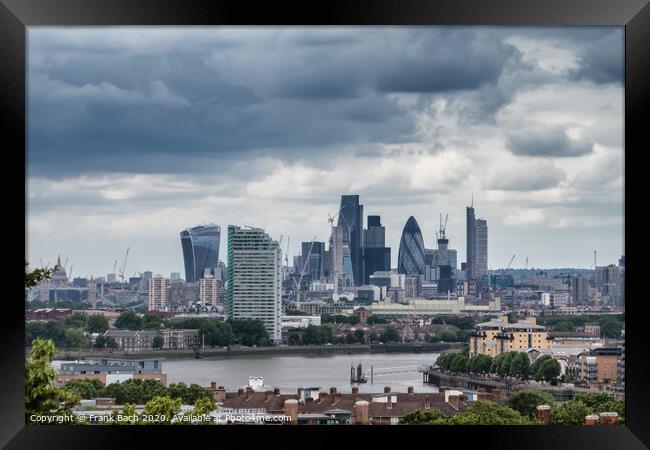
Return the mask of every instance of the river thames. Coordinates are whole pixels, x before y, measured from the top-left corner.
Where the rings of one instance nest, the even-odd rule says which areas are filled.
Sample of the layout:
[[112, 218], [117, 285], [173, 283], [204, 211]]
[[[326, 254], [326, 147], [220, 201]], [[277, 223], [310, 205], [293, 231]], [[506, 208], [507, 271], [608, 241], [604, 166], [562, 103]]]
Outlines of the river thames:
[[[212, 381], [232, 392], [247, 385], [249, 376], [263, 377], [265, 386], [272, 388], [279, 387], [282, 393], [294, 393], [298, 387], [321, 387], [327, 389], [334, 386], [341, 392], [350, 392], [353, 386], [358, 386], [360, 391], [370, 393], [383, 391], [383, 386], [390, 386], [394, 392], [406, 392], [408, 386], [413, 386], [416, 392], [438, 392], [437, 386], [423, 384], [421, 372], [377, 375], [378, 369], [430, 365], [437, 359], [438, 353], [413, 354], [409, 353], [372, 354], [311, 356], [281, 356], [247, 357], [165, 360], [162, 365], [163, 372], [168, 374], [168, 384], [182, 382], [187, 384], [194, 383], [208, 387]], [[372, 385], [368, 375], [368, 382], [351, 385], [350, 380], [350, 366], [359, 363], [363, 365], [364, 372], [373, 366], [375, 374]]]

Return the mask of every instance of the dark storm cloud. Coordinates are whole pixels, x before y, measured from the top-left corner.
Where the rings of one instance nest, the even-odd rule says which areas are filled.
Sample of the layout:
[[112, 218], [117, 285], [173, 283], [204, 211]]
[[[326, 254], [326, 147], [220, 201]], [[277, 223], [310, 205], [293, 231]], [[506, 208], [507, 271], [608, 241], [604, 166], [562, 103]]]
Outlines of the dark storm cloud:
[[[494, 113], [511, 101], [515, 93], [536, 77], [535, 67], [522, 63], [520, 51], [503, 40], [512, 31], [475, 28], [443, 28], [261, 29], [250, 31], [240, 29], [160, 30], [150, 33], [127, 29], [62, 30], [30, 29], [28, 123], [30, 173], [48, 177], [92, 171], [169, 172], [215, 170], [243, 157], [271, 156], [287, 160], [305, 159], [322, 160], [334, 148], [363, 147], [365, 155], [374, 144], [382, 144], [419, 142], [417, 114], [429, 105], [434, 95], [449, 95], [451, 111], [459, 115], [461, 123], [493, 122]], [[602, 80], [615, 76], [616, 37], [597, 29], [591, 40], [578, 40], [584, 66], [574, 76]], [[415, 106], [406, 107], [393, 98], [395, 93], [418, 94]], [[560, 35], [567, 42], [581, 36], [580, 32]], [[521, 150], [516, 138], [514, 153]]]
[[546, 157], [574, 157], [584, 155], [593, 151], [593, 143], [585, 139], [570, 139], [563, 127], [555, 126], [536, 126], [523, 130], [512, 131], [507, 135], [506, 146], [513, 154], [523, 156]]
[[596, 40], [588, 43], [580, 54], [579, 58], [580, 68], [574, 72], [573, 77], [580, 79], [587, 79], [599, 84], [610, 83], [622, 83], [624, 76], [624, 44], [620, 32], [613, 32], [603, 36]]

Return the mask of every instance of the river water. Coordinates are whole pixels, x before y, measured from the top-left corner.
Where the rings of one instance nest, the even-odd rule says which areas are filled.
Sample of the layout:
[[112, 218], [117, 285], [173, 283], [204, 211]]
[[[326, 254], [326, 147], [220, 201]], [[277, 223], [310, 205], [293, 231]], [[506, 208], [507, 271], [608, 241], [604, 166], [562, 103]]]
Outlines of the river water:
[[282, 393], [295, 393], [298, 387], [320, 387], [327, 389], [333, 386], [343, 393], [350, 392], [353, 385], [350, 383], [350, 365], [362, 363], [364, 371], [372, 366], [375, 373], [372, 385], [368, 376], [368, 382], [354, 385], [359, 387], [360, 392], [375, 393], [383, 392], [384, 386], [391, 386], [393, 392], [406, 392], [408, 386], [413, 386], [416, 392], [438, 392], [437, 387], [422, 383], [422, 373], [376, 374], [376, 370], [398, 367], [431, 365], [439, 354], [433, 353], [416, 354], [408, 353], [377, 354], [298, 356], [235, 357], [229, 358], [214, 358], [175, 360], [165, 360], [162, 365], [163, 372], [168, 374], [168, 384], [182, 382], [209, 386], [212, 380], [230, 392], [247, 385], [249, 376], [263, 377], [265, 386], [272, 388], [279, 387]]

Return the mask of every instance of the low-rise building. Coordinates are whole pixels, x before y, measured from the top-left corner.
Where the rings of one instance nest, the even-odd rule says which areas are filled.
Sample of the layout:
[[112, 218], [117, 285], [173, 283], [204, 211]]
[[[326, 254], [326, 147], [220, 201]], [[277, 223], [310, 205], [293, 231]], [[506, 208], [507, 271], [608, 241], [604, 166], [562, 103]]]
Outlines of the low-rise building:
[[528, 351], [532, 349], [544, 350], [550, 348], [550, 340], [546, 328], [536, 324], [536, 320], [533, 316], [513, 324], [509, 323], [506, 315], [490, 321], [475, 325], [475, 331], [470, 334], [469, 341], [469, 353], [471, 357], [480, 354], [488, 355], [494, 357], [502, 353], [512, 351]]
[[162, 372], [162, 359], [137, 359], [115, 358], [89, 358], [83, 361], [65, 362], [61, 364], [59, 372], [57, 376], [57, 382], [62, 383], [75, 379], [98, 379], [106, 385], [116, 382], [120, 382], [129, 379], [153, 379], [164, 385], [167, 385], [167, 375]]
[[201, 344], [198, 329], [167, 329], [160, 332], [163, 338], [163, 350], [188, 350], [197, 347]]

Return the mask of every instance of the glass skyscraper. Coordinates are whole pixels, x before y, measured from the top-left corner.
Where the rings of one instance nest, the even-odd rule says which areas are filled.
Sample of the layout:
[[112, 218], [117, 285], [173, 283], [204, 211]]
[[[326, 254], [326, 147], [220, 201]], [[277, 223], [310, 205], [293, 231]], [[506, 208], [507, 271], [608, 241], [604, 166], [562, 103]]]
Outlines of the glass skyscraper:
[[185, 282], [197, 282], [203, 275], [207, 268], [214, 277], [218, 265], [218, 261], [220, 241], [220, 234], [221, 230], [220, 226], [213, 224], [208, 224], [188, 228], [180, 232], [180, 236], [185, 268]]
[[406, 223], [401, 236], [398, 259], [398, 273], [409, 275], [423, 275], [425, 270], [425, 257], [423, 237], [419, 225], [412, 215]]
[[391, 253], [391, 249], [385, 246], [385, 227], [381, 225], [380, 216], [368, 216], [368, 228], [363, 231], [364, 236], [363, 240], [364, 244], [363, 249], [363, 284], [368, 284], [370, 275], [378, 271], [390, 271]]
[[[357, 286], [362, 284], [362, 258], [363, 236], [362, 232], [363, 226], [363, 205], [359, 205], [359, 195], [342, 195], [337, 226], [343, 227], [343, 245], [348, 247], [349, 253], [349, 259], [354, 282]], [[346, 271], [345, 250], [344, 248], [344, 255], [343, 270]]]
[[275, 343], [281, 342], [281, 327], [282, 253], [278, 242], [273, 240], [261, 228], [243, 227], [228, 225], [228, 260], [227, 264], [228, 282], [226, 309], [228, 318], [237, 319], [257, 319], [263, 321], [269, 334], [269, 338]]

